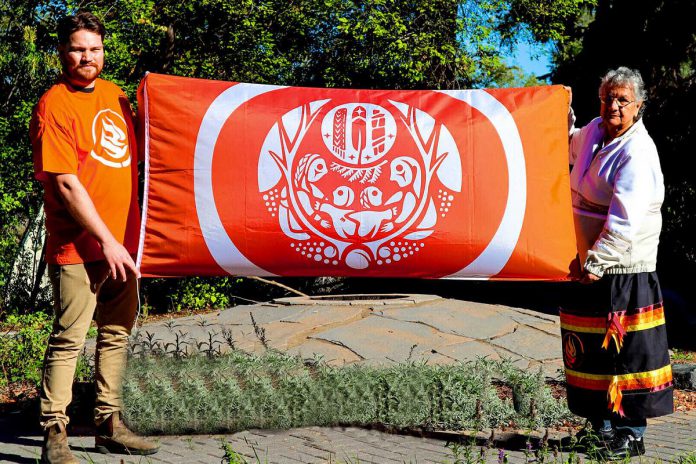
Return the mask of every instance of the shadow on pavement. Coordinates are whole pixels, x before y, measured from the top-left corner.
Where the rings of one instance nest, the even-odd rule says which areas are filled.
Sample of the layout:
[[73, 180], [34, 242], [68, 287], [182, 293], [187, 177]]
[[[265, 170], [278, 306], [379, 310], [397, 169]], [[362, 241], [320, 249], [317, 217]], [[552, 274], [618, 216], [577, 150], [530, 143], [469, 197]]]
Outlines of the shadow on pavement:
[[40, 457], [37, 451], [37, 457], [33, 459], [19, 456], [14, 454], [11, 454], [0, 452], [0, 462], [17, 463], [31, 463], [35, 464], [40, 458]]

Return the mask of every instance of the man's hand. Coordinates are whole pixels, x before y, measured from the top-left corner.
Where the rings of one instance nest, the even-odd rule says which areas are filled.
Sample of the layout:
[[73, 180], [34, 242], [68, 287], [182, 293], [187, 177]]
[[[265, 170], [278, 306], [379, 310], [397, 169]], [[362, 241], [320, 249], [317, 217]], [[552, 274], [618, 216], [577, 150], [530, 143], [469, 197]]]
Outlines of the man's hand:
[[115, 240], [111, 241], [113, 242], [102, 244], [102, 250], [110, 270], [110, 274], [113, 279], [121, 279], [124, 283], [127, 279], [127, 272], [134, 274], [136, 278], [140, 278], [141, 276], [131, 256], [122, 244], [119, 243]]
[[139, 279], [140, 275], [131, 256], [122, 244], [115, 239], [99, 215], [89, 195], [75, 174], [57, 174], [53, 176], [58, 193], [63, 200], [69, 212], [80, 226], [93, 236], [100, 244], [111, 273], [113, 279], [119, 278], [123, 281], [127, 281], [127, 271], [131, 272]]

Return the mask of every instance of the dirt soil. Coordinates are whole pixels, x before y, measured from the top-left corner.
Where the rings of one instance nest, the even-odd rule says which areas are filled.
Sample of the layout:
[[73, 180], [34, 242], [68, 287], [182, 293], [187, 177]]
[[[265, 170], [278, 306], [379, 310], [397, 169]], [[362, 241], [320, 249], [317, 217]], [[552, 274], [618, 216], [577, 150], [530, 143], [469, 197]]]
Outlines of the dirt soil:
[[682, 390], [675, 390], [674, 395], [675, 411], [690, 411], [696, 409], [696, 391]]
[[24, 382], [14, 382], [4, 387], [0, 387], [0, 414], [26, 409], [31, 407], [34, 402], [38, 401], [39, 393], [39, 388], [32, 383]]

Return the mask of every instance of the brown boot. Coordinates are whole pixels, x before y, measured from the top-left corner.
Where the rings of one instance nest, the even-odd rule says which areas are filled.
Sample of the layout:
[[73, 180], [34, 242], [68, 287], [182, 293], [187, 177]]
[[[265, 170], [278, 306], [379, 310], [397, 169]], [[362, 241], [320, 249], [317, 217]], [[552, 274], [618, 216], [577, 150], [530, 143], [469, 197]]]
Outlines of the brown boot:
[[97, 430], [95, 438], [95, 448], [101, 453], [113, 453], [137, 455], [148, 455], [156, 453], [159, 449], [159, 446], [148, 440], [137, 435], [127, 428], [121, 419], [119, 412], [114, 412], [103, 422], [97, 426]]
[[44, 431], [44, 439], [42, 449], [41, 462], [47, 464], [79, 464], [79, 462], [73, 455], [68, 445], [67, 434], [63, 422], [58, 422]]

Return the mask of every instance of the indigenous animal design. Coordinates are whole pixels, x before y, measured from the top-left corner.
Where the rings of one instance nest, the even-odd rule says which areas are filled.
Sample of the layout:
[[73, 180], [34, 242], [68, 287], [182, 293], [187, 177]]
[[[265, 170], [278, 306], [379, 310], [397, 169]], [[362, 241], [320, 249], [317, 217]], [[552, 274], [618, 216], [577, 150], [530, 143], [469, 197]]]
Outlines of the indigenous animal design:
[[[259, 158], [259, 192], [266, 198], [279, 190], [278, 220], [282, 231], [293, 240], [293, 248], [315, 261], [332, 266], [343, 264], [355, 270], [387, 265], [409, 257], [423, 248], [422, 241], [434, 232], [438, 219], [435, 201], [444, 187], [449, 193], [449, 206], [460, 200], [462, 176], [459, 151], [449, 130], [429, 114], [404, 103], [389, 101], [387, 107], [371, 103], [353, 102], [332, 106], [329, 99], [310, 103], [289, 111], [278, 120], [266, 137]], [[321, 142], [308, 135], [320, 125]], [[321, 247], [307, 247], [318, 240], [325, 244]], [[441, 167], [447, 158], [452, 158], [445, 169]], [[440, 208], [441, 218], [447, 214]]]

